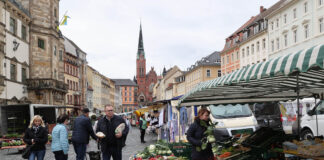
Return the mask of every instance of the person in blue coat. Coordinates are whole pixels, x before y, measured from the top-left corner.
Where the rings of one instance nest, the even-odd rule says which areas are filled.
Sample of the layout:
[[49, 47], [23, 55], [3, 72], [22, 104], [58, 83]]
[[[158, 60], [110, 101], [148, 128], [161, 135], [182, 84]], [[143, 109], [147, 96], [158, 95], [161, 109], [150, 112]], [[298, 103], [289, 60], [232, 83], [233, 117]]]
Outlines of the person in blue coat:
[[68, 140], [68, 130], [66, 126], [69, 122], [69, 118], [68, 115], [64, 114], [62, 115], [60, 115], [57, 119], [57, 123], [55, 127], [53, 128], [52, 133], [52, 138], [51, 149], [55, 156], [55, 160], [67, 160], [68, 158], [69, 145]]
[[73, 144], [76, 155], [76, 160], [84, 160], [84, 158], [86, 155], [86, 147], [89, 142], [89, 137], [90, 135], [93, 139], [97, 140], [97, 136], [95, 134], [93, 130], [91, 121], [89, 118], [89, 112], [90, 112], [88, 108], [84, 108], [82, 111], [83, 114], [78, 117], [74, 120], [74, 125], [72, 135], [72, 144]]

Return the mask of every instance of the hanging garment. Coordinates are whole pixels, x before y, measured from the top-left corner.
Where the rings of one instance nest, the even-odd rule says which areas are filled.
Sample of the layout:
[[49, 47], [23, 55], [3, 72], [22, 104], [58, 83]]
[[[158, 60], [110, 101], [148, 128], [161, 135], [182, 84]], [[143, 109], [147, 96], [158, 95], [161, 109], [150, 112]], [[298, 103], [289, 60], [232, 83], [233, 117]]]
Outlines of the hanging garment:
[[157, 125], [162, 126], [163, 125], [164, 119], [164, 108], [162, 108], [159, 116], [159, 124]]

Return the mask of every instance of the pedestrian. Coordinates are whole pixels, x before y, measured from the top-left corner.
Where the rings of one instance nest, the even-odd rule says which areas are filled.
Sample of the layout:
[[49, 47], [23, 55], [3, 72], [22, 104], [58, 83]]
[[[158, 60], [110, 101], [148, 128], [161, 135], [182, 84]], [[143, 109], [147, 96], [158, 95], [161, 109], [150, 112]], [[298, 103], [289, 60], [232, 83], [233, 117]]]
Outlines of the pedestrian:
[[122, 137], [123, 140], [122, 147], [126, 146], [126, 142], [127, 136], [131, 128], [130, 123], [126, 116], [123, 116], [124, 121], [125, 121], [127, 128], [128, 126], [128, 131], [125, 136], [124, 134]]
[[[96, 132], [102, 132], [106, 135], [105, 136], [104, 138], [100, 139], [101, 148], [103, 160], [110, 160], [111, 156], [113, 157], [113, 160], [122, 160], [122, 145], [123, 141], [122, 137], [126, 135], [128, 131], [129, 128], [128, 128], [124, 119], [118, 116], [114, 115], [114, 110], [113, 106], [109, 105], [108, 104], [105, 108], [105, 112], [106, 116], [99, 120], [97, 126]], [[125, 129], [121, 132], [116, 132], [116, 128], [123, 123], [125, 124]]]
[[29, 145], [33, 145], [31, 148], [30, 153], [29, 160], [35, 160], [37, 156], [37, 160], [43, 160], [46, 152], [46, 146], [45, 146], [48, 141], [48, 133], [46, 129], [45, 130], [45, 125], [40, 115], [35, 115], [30, 122], [30, 124], [27, 129], [26, 131], [23, 139], [26, 144]]
[[51, 149], [55, 156], [55, 159], [58, 160], [67, 160], [68, 158], [69, 145], [68, 140], [68, 130], [66, 125], [70, 124], [69, 123], [69, 119], [68, 115], [64, 114], [62, 115], [60, 115], [57, 119], [57, 123], [55, 127], [53, 128], [52, 133], [52, 138]]
[[192, 150], [191, 155], [192, 160], [212, 160], [213, 158], [213, 154], [211, 144], [208, 144], [206, 149], [202, 150], [197, 149], [197, 147], [200, 147], [201, 149], [202, 142], [203, 141], [201, 141], [204, 136], [204, 133], [207, 129], [208, 124], [209, 126], [209, 119], [210, 111], [209, 111], [205, 108], [203, 108], [199, 110], [198, 115], [195, 119], [193, 124], [191, 124], [187, 132], [187, 138], [190, 144], [191, 142], [192, 146]]
[[84, 108], [82, 111], [82, 115], [78, 116], [74, 121], [74, 126], [72, 134], [72, 142], [76, 155], [76, 159], [79, 160], [84, 160], [84, 159], [86, 155], [86, 147], [89, 142], [89, 134], [93, 139], [97, 140], [97, 137], [94, 132], [92, 126], [91, 121], [89, 118], [89, 112], [90, 112], [88, 108]]
[[96, 131], [98, 121], [104, 116], [100, 115], [95, 122], [93, 126], [93, 130]]
[[146, 143], [146, 141], [144, 139], [145, 133], [147, 126], [147, 120], [146, 122], [145, 117], [143, 113], [140, 118], [139, 125], [141, 135], [140, 133], [141, 144], [142, 143]]

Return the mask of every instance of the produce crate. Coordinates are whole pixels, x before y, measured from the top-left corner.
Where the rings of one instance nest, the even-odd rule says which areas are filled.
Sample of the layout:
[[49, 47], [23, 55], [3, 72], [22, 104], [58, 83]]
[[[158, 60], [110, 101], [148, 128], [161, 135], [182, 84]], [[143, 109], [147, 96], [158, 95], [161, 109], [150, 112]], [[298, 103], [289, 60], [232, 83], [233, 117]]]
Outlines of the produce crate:
[[272, 144], [279, 142], [281, 142], [285, 140], [285, 133], [282, 131], [272, 130], [274, 129], [264, 127], [258, 130], [252, 134], [242, 142], [242, 145], [246, 147], [250, 147], [253, 149], [255, 149], [266, 150], [270, 148]]
[[183, 143], [179, 142], [181, 143], [170, 143], [169, 146], [170, 149], [176, 157], [185, 157], [189, 159], [190, 160], [191, 160], [191, 153], [192, 148], [191, 144], [187, 143]]

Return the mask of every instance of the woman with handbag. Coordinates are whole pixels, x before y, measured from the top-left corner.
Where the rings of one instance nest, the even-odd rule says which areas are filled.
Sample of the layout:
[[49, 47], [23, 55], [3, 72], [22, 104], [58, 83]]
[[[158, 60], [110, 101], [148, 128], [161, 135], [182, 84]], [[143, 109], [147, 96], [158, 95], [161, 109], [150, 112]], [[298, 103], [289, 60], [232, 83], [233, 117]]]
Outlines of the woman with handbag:
[[23, 139], [26, 144], [29, 151], [29, 155], [28, 159], [31, 160], [35, 160], [37, 156], [37, 160], [43, 160], [45, 155], [46, 150], [46, 146], [45, 146], [48, 140], [48, 133], [46, 129], [45, 130], [45, 125], [40, 115], [35, 115], [30, 122], [30, 124], [26, 131]]
[[54, 152], [55, 158], [57, 160], [67, 160], [68, 158], [69, 143], [68, 142], [68, 131], [66, 126], [69, 122], [69, 118], [68, 115], [64, 114], [62, 115], [60, 115], [57, 119], [57, 125], [53, 128], [52, 135], [52, 142], [51, 147], [53, 154]]

